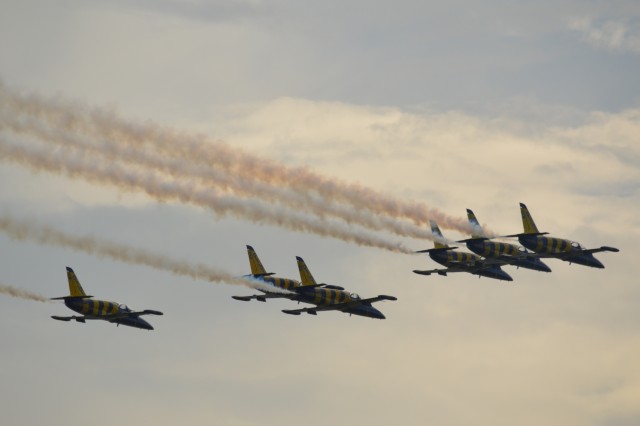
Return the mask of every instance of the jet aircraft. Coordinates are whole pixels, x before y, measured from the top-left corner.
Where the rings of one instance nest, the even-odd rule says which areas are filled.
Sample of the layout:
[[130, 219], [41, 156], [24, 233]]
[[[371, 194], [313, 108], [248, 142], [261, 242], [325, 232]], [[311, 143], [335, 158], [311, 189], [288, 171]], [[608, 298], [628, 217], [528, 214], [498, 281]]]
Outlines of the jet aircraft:
[[317, 315], [317, 312], [322, 311], [336, 310], [353, 315], [357, 315], [377, 319], [385, 319], [385, 316], [378, 310], [372, 306], [372, 303], [387, 300], [395, 301], [397, 298], [393, 296], [381, 295], [371, 298], [363, 299], [357, 294], [346, 291], [343, 287], [325, 284], [317, 284], [306, 264], [301, 257], [296, 257], [303, 290], [299, 295], [298, 301], [315, 305], [314, 307], [289, 310], [283, 310], [284, 314], [299, 315], [305, 312], [312, 315]]
[[472, 210], [467, 209], [467, 214], [472, 230], [472, 238], [456, 241], [460, 243], [466, 243], [467, 248], [476, 254], [484, 257], [501, 261], [504, 264], [509, 264], [518, 267], [546, 272], [551, 272], [550, 268], [540, 260], [538, 256], [515, 244], [491, 241], [486, 235]]
[[505, 263], [494, 260], [484, 259], [476, 254], [463, 252], [454, 250], [458, 247], [450, 247], [444, 238], [438, 226], [434, 221], [430, 221], [432, 231], [434, 238], [434, 248], [425, 250], [417, 251], [417, 253], [428, 253], [432, 260], [448, 268], [444, 269], [424, 270], [413, 270], [414, 273], [422, 275], [430, 275], [434, 273], [445, 276], [449, 273], [454, 272], [465, 272], [484, 277], [507, 281], [512, 281], [511, 277], [498, 266]]
[[593, 253], [609, 251], [610, 252], [619, 252], [619, 249], [613, 247], [605, 246], [593, 249], [585, 249], [579, 243], [566, 239], [551, 237], [545, 237], [548, 233], [539, 231], [528, 209], [525, 204], [520, 203], [520, 207], [524, 232], [519, 234], [509, 235], [506, 237], [518, 237], [519, 242], [525, 247], [537, 253], [539, 257], [547, 257], [556, 258], [568, 262], [596, 268], [604, 268], [603, 264], [593, 256]]
[[[251, 274], [245, 277], [256, 279], [266, 285], [258, 289], [265, 294], [247, 296], [232, 296], [235, 300], [248, 301], [254, 299], [264, 302], [271, 298], [283, 298], [315, 305], [315, 307], [282, 311], [287, 314], [298, 315], [305, 312], [312, 315], [316, 315], [318, 311], [337, 310], [351, 314], [381, 319], [385, 318], [381, 312], [371, 306], [372, 303], [383, 300], [396, 300], [396, 297], [383, 295], [368, 299], [361, 299], [357, 294], [348, 292], [338, 285], [317, 284], [301, 257], [297, 257], [301, 281], [285, 278], [273, 277], [274, 273], [268, 273], [260, 261], [255, 251], [251, 246], [247, 246], [248, 255], [250, 260]], [[269, 291], [269, 287], [273, 287], [273, 291]]]
[[270, 298], [283, 298], [297, 300], [297, 293], [300, 289], [301, 283], [297, 280], [286, 278], [274, 277], [275, 273], [267, 272], [252, 246], [246, 245], [250, 265], [251, 275], [245, 275], [244, 278], [250, 278], [262, 283], [264, 287], [257, 289], [265, 294], [246, 296], [232, 296], [233, 299], [244, 301], [249, 301], [253, 299], [263, 302]]
[[153, 330], [152, 326], [140, 317], [143, 315], [163, 315], [163, 313], [155, 310], [133, 311], [125, 305], [107, 301], [97, 300], [90, 300], [93, 296], [86, 295], [72, 268], [66, 267], [70, 294], [69, 296], [52, 298], [51, 300], [64, 300], [65, 305], [72, 310], [84, 315], [80, 316], [52, 316], [53, 319], [64, 321], [74, 320], [83, 323], [87, 320], [103, 320], [120, 325], [120, 324], [137, 328], [149, 330]]

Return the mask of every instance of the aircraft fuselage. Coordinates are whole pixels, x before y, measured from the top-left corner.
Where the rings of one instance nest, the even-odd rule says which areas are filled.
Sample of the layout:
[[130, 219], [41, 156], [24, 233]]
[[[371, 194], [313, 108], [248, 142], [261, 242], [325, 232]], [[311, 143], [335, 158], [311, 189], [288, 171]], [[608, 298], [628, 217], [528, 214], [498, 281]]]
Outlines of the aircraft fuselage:
[[70, 309], [78, 313], [82, 314], [89, 319], [103, 319], [115, 323], [142, 329], [153, 330], [153, 327], [146, 321], [138, 317], [134, 317], [108, 318], [117, 315], [125, 315], [129, 312], [128, 308], [123, 308], [120, 304], [113, 302], [83, 298], [69, 298], [64, 301], [65, 305]]
[[525, 247], [537, 253], [549, 255], [568, 262], [601, 269], [605, 266], [590, 253], [584, 253], [577, 243], [571, 241], [566, 239], [542, 236], [533, 236], [524, 234], [518, 237], [519, 241]]
[[[343, 290], [323, 288], [311, 288], [306, 292], [303, 285], [300, 294], [300, 301], [318, 306], [322, 306], [334, 304], [339, 304], [351, 302], [356, 302], [361, 298], [356, 294]], [[369, 304], [362, 304], [341, 309], [345, 313], [379, 319], [385, 319], [385, 316], [378, 310]]]
[[498, 266], [493, 265], [482, 268], [474, 269], [475, 268], [483, 263], [483, 259], [478, 255], [473, 253], [469, 253], [452, 250], [445, 250], [441, 251], [433, 251], [428, 253], [431, 259], [440, 264], [447, 267], [459, 267], [462, 272], [466, 267], [470, 268], [469, 272], [475, 275], [507, 281], [512, 281], [512, 278]]
[[523, 257], [524, 253], [518, 245], [506, 243], [484, 240], [473, 240], [466, 243], [467, 247], [475, 254], [489, 258], [495, 258], [503, 256], [510, 257], [508, 263], [515, 266], [545, 272], [551, 272], [550, 268], [539, 259], [531, 257]]

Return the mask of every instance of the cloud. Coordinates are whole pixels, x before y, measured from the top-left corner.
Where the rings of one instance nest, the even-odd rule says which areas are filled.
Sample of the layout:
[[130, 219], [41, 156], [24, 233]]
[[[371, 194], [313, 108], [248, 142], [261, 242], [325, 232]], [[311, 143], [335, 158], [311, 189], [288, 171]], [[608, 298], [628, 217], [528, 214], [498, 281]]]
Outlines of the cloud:
[[582, 39], [587, 43], [597, 48], [607, 50], [613, 52], [640, 54], [640, 21], [632, 21], [606, 20], [597, 22], [593, 22], [589, 19], [584, 18], [573, 20], [570, 25], [571, 29], [581, 34]]

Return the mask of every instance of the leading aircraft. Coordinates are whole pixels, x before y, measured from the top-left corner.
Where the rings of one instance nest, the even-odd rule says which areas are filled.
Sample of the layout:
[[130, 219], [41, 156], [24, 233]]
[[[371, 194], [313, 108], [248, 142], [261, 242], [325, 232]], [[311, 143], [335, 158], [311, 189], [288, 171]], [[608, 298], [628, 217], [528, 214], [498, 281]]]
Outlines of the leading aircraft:
[[538, 256], [515, 244], [492, 241], [487, 237], [483, 229], [472, 210], [467, 209], [467, 216], [472, 229], [472, 237], [457, 242], [466, 243], [467, 248], [476, 254], [484, 257], [501, 261], [505, 264], [509, 264], [518, 267], [545, 272], [551, 272], [550, 268], [540, 260]]
[[80, 316], [52, 316], [53, 319], [64, 321], [74, 320], [83, 323], [87, 320], [103, 320], [120, 325], [120, 324], [137, 328], [149, 330], [153, 330], [152, 326], [140, 317], [143, 315], [163, 315], [163, 313], [155, 310], [133, 311], [125, 305], [107, 301], [97, 300], [90, 300], [93, 296], [87, 295], [84, 291], [72, 268], [66, 267], [70, 294], [69, 296], [52, 298], [51, 300], [64, 300], [65, 305], [70, 309], [84, 315]]
[[548, 233], [539, 231], [528, 209], [525, 204], [520, 203], [520, 207], [524, 231], [523, 233], [506, 236], [509, 237], [518, 237], [519, 242], [525, 247], [537, 253], [539, 257], [547, 257], [556, 258], [564, 261], [601, 269], [605, 267], [600, 261], [593, 256], [593, 253], [609, 251], [610, 252], [619, 252], [619, 249], [607, 246], [591, 249], [585, 249], [579, 243], [566, 239], [551, 237], [545, 237]]
[[450, 247], [443, 236], [436, 222], [430, 221], [433, 237], [434, 235], [434, 248], [425, 250], [418, 251], [415, 253], [428, 253], [431, 258], [438, 263], [448, 268], [444, 269], [424, 270], [413, 270], [414, 273], [422, 275], [430, 275], [434, 273], [445, 276], [449, 273], [456, 272], [465, 272], [484, 277], [507, 281], [512, 281], [511, 277], [498, 266], [505, 263], [494, 260], [484, 259], [476, 254], [463, 252], [454, 250], [458, 247]]
[[268, 299], [275, 298], [282, 298], [316, 305], [316, 307], [290, 310], [283, 310], [284, 314], [299, 315], [304, 312], [315, 316], [318, 311], [333, 310], [339, 310], [347, 313], [381, 319], [385, 318], [381, 312], [371, 306], [372, 303], [382, 300], [396, 300], [396, 297], [383, 295], [369, 299], [361, 299], [357, 294], [347, 292], [339, 286], [317, 283], [301, 258], [297, 257], [301, 281], [285, 278], [273, 277], [274, 273], [266, 272], [255, 251], [251, 246], [247, 246], [251, 270], [251, 274], [244, 277], [254, 279], [265, 285], [257, 289], [265, 294], [246, 296], [232, 296], [235, 300], [248, 301], [253, 299], [264, 302]]

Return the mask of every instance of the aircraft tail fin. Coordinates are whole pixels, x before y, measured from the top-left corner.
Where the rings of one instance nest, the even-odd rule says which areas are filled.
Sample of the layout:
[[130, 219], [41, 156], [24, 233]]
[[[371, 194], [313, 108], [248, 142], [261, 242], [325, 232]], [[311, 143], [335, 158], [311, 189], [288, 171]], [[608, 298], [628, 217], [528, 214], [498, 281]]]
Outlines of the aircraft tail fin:
[[538, 229], [526, 205], [520, 202], [520, 206], [524, 231], [524, 234], [536, 234], [540, 235], [541, 234]]
[[251, 271], [252, 275], [263, 276], [270, 275], [266, 271], [256, 253], [252, 246], [247, 245], [247, 251], [249, 259]]
[[87, 296], [82, 287], [79, 281], [72, 268], [66, 267], [70, 294], [71, 297], [85, 297]]
[[434, 241], [434, 247], [437, 249], [448, 248], [449, 246], [446, 239], [444, 237], [435, 221], [431, 220], [430, 223]]
[[468, 220], [471, 226], [472, 232], [472, 237], [475, 238], [483, 238], [486, 236], [479, 222], [474, 213], [471, 209], [467, 209], [467, 212]]
[[302, 286], [313, 285], [317, 284], [315, 280], [303, 259], [300, 257], [296, 257], [298, 267], [300, 275], [301, 281]]

